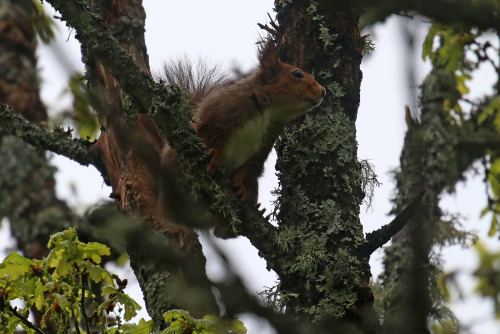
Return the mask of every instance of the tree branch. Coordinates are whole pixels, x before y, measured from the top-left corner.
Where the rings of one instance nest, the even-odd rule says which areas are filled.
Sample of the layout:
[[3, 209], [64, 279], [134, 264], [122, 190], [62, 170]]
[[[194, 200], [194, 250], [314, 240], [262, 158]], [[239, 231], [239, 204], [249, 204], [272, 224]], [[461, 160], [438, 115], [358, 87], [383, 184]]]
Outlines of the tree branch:
[[69, 26], [75, 28], [77, 32], [76, 36], [87, 53], [97, 58], [112, 74], [119, 82], [121, 87], [137, 100], [144, 112], [148, 111], [150, 107], [153, 94], [154, 81], [145, 73], [141, 71], [130, 54], [126, 52], [112, 35], [109, 30], [104, 27], [103, 22], [98, 16], [92, 13], [84, 1], [70, 0], [47, 0], [51, 5], [62, 14], [62, 16]]
[[38, 328], [25, 317], [18, 312], [17, 311], [17, 310], [9, 305], [8, 307], [9, 311], [10, 311], [18, 318], [29, 328], [33, 330], [37, 333], [41, 334], [45, 334], [43, 331]]
[[173, 86], [166, 87], [157, 84], [138, 68], [133, 60], [132, 56], [125, 51], [111, 34], [103, 25], [101, 20], [82, 2], [74, 0], [48, 0], [50, 4], [62, 14], [64, 20], [77, 31], [77, 37], [86, 53], [93, 56], [107, 68], [118, 81], [123, 89], [139, 102], [144, 112], [149, 114], [170, 144], [178, 153], [179, 159], [185, 167], [186, 172], [196, 180], [209, 180], [200, 187], [208, 193], [215, 204], [211, 207], [217, 207], [229, 221], [237, 221], [236, 214], [236, 200], [228, 200], [228, 194], [207, 177], [201, 158], [205, 156], [205, 148], [200, 138], [196, 137], [193, 129], [190, 125], [191, 118], [190, 113], [186, 112], [187, 102], [181, 90]]
[[251, 206], [248, 204], [244, 204], [239, 212], [239, 216], [244, 222], [241, 227], [241, 234], [249, 239], [249, 240], [259, 251], [260, 256], [264, 258], [267, 262], [268, 267], [271, 268], [280, 276], [282, 268], [280, 264], [281, 259], [277, 257], [278, 251], [275, 243], [277, 230], [256, 208]]
[[[244, 230], [243, 234], [250, 239], [255, 246], [259, 245], [259, 249], [265, 258], [269, 260], [269, 254], [273, 254], [273, 237], [276, 229], [260, 215], [256, 209], [248, 207], [240, 211], [236, 197], [220, 187], [221, 182], [214, 182], [214, 178], [206, 172], [206, 164], [203, 159], [206, 149], [200, 138], [196, 136], [190, 124], [191, 114], [185, 111], [188, 104], [181, 90], [174, 86], [162, 86], [157, 84], [139, 69], [131, 57], [119, 44], [103, 25], [102, 20], [92, 13], [86, 5], [74, 0], [47, 0], [51, 5], [62, 14], [64, 20], [77, 31], [77, 37], [85, 51], [93, 56], [107, 68], [118, 81], [121, 87], [125, 90], [139, 102], [145, 113], [149, 111], [149, 115], [178, 154], [179, 159], [183, 164], [186, 174], [200, 183], [197, 187], [196, 192], [203, 192], [209, 196], [212, 211], [221, 212], [227, 220], [234, 223], [239, 231]], [[252, 222], [242, 227], [240, 218], [243, 218]], [[221, 181], [222, 177], [215, 177], [215, 181]]]
[[410, 12], [414, 11], [442, 23], [452, 25], [457, 24], [461, 25], [465, 24], [485, 30], [492, 29], [500, 32], [499, 6], [486, 1], [454, 0], [434, 0], [430, 6], [428, 2], [419, 0], [379, 0], [375, 1], [369, 0], [342, 1], [320, 0], [319, 2], [328, 8], [340, 2], [344, 4], [354, 4], [368, 11], [373, 11], [377, 14], [371, 16], [369, 23], [374, 23], [378, 21], [382, 21], [392, 14], [397, 14], [403, 12]]
[[65, 131], [60, 127], [51, 131], [42, 127], [34, 125], [18, 114], [13, 112], [10, 107], [0, 103], [0, 127], [6, 132], [40, 149], [45, 149], [64, 156], [77, 162], [84, 166], [93, 165], [103, 174], [104, 168], [101, 164], [97, 155], [91, 150], [92, 146], [91, 142], [81, 139], [71, 139], [71, 130]]
[[[167, 265], [171, 267], [185, 267], [183, 293], [179, 294], [179, 287], [167, 283], [161, 287], [166, 290], [172, 299], [183, 298], [187, 295], [194, 294], [198, 297], [194, 301], [201, 304], [204, 302], [203, 291], [211, 292], [212, 287], [217, 288], [220, 293], [221, 301], [225, 308], [224, 317], [230, 317], [242, 312], [249, 312], [268, 320], [278, 333], [296, 334], [308, 332], [322, 334], [331, 332], [327, 330], [323, 330], [321, 325], [311, 324], [300, 322], [294, 317], [277, 311], [269, 307], [262, 305], [258, 298], [248, 293], [239, 275], [234, 273], [223, 253], [215, 246], [228, 273], [227, 278], [219, 282], [215, 282], [200, 274], [200, 270], [205, 270], [192, 263], [192, 259], [183, 252], [179, 252], [175, 245], [167, 239], [163, 239], [159, 234], [153, 233], [127, 217], [123, 217], [120, 221], [122, 225], [118, 226], [111, 221], [105, 221], [95, 228], [96, 234], [107, 236], [112, 244], [128, 244], [134, 248], [140, 248], [148, 259], [158, 268]], [[185, 263], [191, 263], [187, 267]]]
[[422, 190], [406, 207], [403, 211], [396, 216], [389, 224], [385, 225], [379, 229], [366, 235], [366, 242], [359, 250], [360, 257], [365, 257], [369, 256], [377, 249], [381, 247], [385, 244], [397, 233], [401, 230], [415, 213], [421, 205], [421, 201], [426, 191]]
[[457, 146], [459, 150], [462, 149], [466, 149], [479, 150], [483, 152], [488, 149], [495, 150], [500, 148], [500, 135], [498, 132], [485, 130], [483, 131], [479, 130], [473, 133], [468, 133], [466, 137], [462, 136], [458, 138]]

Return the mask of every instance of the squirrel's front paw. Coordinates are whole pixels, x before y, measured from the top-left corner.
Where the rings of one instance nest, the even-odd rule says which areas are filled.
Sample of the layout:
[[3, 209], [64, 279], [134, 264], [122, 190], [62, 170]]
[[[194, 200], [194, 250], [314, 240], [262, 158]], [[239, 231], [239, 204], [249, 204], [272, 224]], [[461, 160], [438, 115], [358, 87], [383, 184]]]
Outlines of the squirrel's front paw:
[[207, 152], [207, 156], [209, 157], [210, 161], [207, 167], [207, 171], [212, 174], [219, 168], [221, 161], [221, 156], [220, 151], [217, 150], [213, 148], [209, 148]]
[[250, 197], [250, 193], [249, 192], [244, 185], [240, 184], [234, 184], [232, 189], [235, 194], [240, 202], [246, 202], [248, 201]]

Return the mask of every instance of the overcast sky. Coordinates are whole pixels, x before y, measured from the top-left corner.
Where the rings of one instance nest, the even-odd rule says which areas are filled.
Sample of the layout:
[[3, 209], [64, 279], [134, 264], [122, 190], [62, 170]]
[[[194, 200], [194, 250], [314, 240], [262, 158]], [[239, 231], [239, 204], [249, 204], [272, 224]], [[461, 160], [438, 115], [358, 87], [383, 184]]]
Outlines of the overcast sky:
[[[362, 65], [363, 77], [360, 107], [357, 124], [360, 159], [370, 159], [383, 186], [375, 190], [375, 200], [371, 209], [367, 211], [363, 209], [362, 220], [365, 232], [369, 232], [389, 222], [391, 218], [386, 215], [392, 209], [389, 200], [394, 192], [394, 184], [388, 172], [399, 165], [399, 157], [405, 132], [404, 109], [405, 104], [415, 107], [406, 78], [406, 63], [403, 59], [417, 61], [417, 82], [421, 81], [430, 67], [422, 63], [420, 55], [407, 56], [400, 30], [407, 21], [401, 18], [393, 18], [371, 30], [375, 42], [376, 50], [364, 60]], [[186, 54], [193, 58], [203, 56], [215, 62], [220, 62], [229, 69], [236, 65], [248, 70], [256, 65], [255, 41], [261, 33], [256, 24], [266, 22], [268, 12], [272, 14], [273, 1], [267, 0], [240, 1], [228, 0], [155, 1], [147, 0], [144, 3], [147, 15], [146, 28], [146, 39], [152, 71], [158, 70], [165, 59]], [[39, 58], [43, 84], [43, 99], [53, 113], [70, 106], [69, 97], [62, 95], [67, 76], [76, 70], [82, 71], [78, 44], [74, 39], [74, 33], [62, 25], [58, 31], [57, 40], [50, 47], [40, 47]], [[53, 161], [60, 169], [57, 175], [59, 196], [81, 210], [97, 201], [106, 200], [110, 192], [95, 169], [82, 167], [64, 158], [54, 157]], [[236, 269], [243, 274], [250, 291], [257, 292], [268, 286], [274, 285], [275, 275], [265, 270], [265, 264], [257, 255], [255, 249], [243, 238], [219, 243], [226, 249], [232, 249], [228, 254]], [[472, 181], [459, 185], [457, 195], [445, 196], [443, 201], [450, 212], [460, 212], [466, 219], [468, 229], [477, 230], [484, 237], [489, 227], [489, 219], [479, 220], [479, 213], [485, 204], [484, 189], [478, 177]], [[493, 313], [492, 304], [472, 297], [465, 303], [457, 303], [453, 308], [460, 320], [466, 325], [473, 324], [473, 333], [500, 333], [496, 323], [487, 320]], [[460, 270], [459, 280], [464, 284], [466, 297], [472, 296], [473, 281], [470, 275], [477, 261], [473, 252], [454, 247], [445, 250], [444, 268], [448, 271]], [[266, 173], [261, 182], [261, 202], [269, 206], [272, 199], [270, 192], [277, 185], [274, 173], [274, 162], [271, 158], [266, 165]], [[485, 68], [481, 77], [472, 87], [475, 94], [490, 89], [493, 77], [487, 75], [491, 68]], [[371, 263], [374, 277], [381, 272], [380, 258], [382, 254], [379, 250], [372, 258]], [[209, 260], [208, 273], [214, 278], [220, 277], [220, 268], [208, 253]], [[258, 324], [244, 318], [250, 334], [266, 332]], [[137, 286], [132, 285], [129, 293], [140, 299]], [[0, 232], [0, 238], [7, 241], [4, 223]], [[427, 29], [423, 28], [417, 31], [421, 42]], [[489, 244], [497, 246], [496, 240], [490, 240]]]

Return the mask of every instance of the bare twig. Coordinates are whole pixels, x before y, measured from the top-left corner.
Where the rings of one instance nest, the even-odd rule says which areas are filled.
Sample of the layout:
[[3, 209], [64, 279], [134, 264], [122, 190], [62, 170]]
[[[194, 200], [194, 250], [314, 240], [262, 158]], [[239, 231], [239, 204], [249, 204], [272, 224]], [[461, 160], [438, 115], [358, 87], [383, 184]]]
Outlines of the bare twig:
[[275, 21], [271, 16], [269, 13], [267, 13], [268, 17], [269, 17], [271, 26], [276, 30], [278, 30], [278, 25]]
[[87, 315], [85, 307], [85, 295], [86, 285], [87, 281], [83, 272], [80, 272], [80, 277], [82, 285], [82, 289], [81, 306], [80, 304], [82, 317], [85, 325], [85, 329], [87, 333], [91, 333], [88, 322], [89, 318]]
[[264, 25], [260, 23], [257, 23], [258, 27], [266, 31], [271, 35], [274, 37], [277, 33], [278, 32], [274, 29], [270, 27], [266, 24]]
[[17, 311], [17, 310], [9, 305], [8, 308], [14, 315], [18, 318], [29, 328], [40, 334], [45, 334], [45, 333], [34, 325], [25, 317], [18, 312]]
[[72, 309], [72, 315], [74, 323], [74, 327], [76, 334], [81, 334], [79, 326], [78, 321], [75, 315], [74, 309]]
[[272, 39], [275, 39], [276, 35], [277, 35], [278, 25], [270, 15], [269, 13], [266, 14], [268, 15], [270, 22], [268, 23], [272, 26], [270, 28], [267, 23], [264, 25], [258, 22], [257, 24], [259, 27], [260, 28], [268, 32], [272, 37]]
[[410, 204], [388, 224], [373, 232], [366, 234], [366, 242], [359, 250], [360, 257], [365, 257], [370, 255], [377, 249], [381, 247], [386, 243], [398, 232], [404, 227], [420, 206], [423, 197], [426, 192], [422, 190], [410, 203]]

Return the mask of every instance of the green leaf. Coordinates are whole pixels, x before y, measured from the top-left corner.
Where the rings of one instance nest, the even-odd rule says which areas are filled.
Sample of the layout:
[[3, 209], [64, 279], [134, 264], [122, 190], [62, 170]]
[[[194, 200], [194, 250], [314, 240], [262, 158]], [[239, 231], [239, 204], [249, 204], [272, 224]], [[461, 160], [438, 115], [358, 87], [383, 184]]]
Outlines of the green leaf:
[[494, 236], [498, 228], [498, 217], [497, 213], [493, 213], [492, 217], [491, 222], [490, 228], [488, 232], [488, 236]]
[[50, 43], [54, 36], [54, 31], [57, 27], [57, 25], [54, 21], [50, 16], [46, 15], [42, 5], [40, 1], [33, 1], [36, 8], [32, 19], [32, 23], [35, 30], [42, 41], [46, 44]]
[[112, 285], [107, 285], [103, 287], [102, 290], [103, 295], [108, 295], [115, 294], [119, 292], [119, 290]]
[[464, 95], [469, 93], [469, 89], [466, 84], [465, 82], [472, 79], [472, 76], [468, 74], [461, 74], [463, 75], [458, 75], [456, 76], [457, 88], [458, 92], [462, 95]]
[[450, 293], [446, 283], [446, 281], [449, 276], [448, 274], [443, 273], [438, 277], [437, 282], [438, 287], [443, 297], [448, 303], [450, 300]]
[[35, 306], [38, 310], [41, 310], [44, 302], [44, 293], [48, 291], [50, 291], [50, 286], [46, 285], [39, 284], [36, 288], [33, 295], [33, 299]]
[[55, 234], [54, 234], [50, 237], [48, 245], [49, 249], [52, 249], [63, 241], [67, 240], [68, 241], [76, 241], [77, 239], [77, 235], [76, 228], [72, 227], [71, 227], [66, 230]]
[[487, 249], [478, 241], [474, 247], [479, 257], [479, 267], [474, 271], [474, 275], [478, 278], [475, 291], [485, 297], [489, 297], [493, 300], [495, 307], [495, 312], [500, 312], [500, 303], [497, 302], [500, 300], [500, 286], [497, 284], [500, 280], [500, 272], [498, 268], [500, 268], [500, 252], [491, 252]]
[[480, 214], [480, 218], [483, 218], [486, 214], [490, 212], [490, 207], [488, 206], [486, 207], [482, 210]]
[[121, 328], [123, 329], [125, 334], [149, 334], [153, 332], [154, 328], [154, 323], [152, 320], [146, 321], [144, 319], [140, 319], [139, 324], [137, 325], [133, 324], [128, 328], [127, 326], [130, 324], [126, 324]]
[[125, 312], [124, 315], [124, 319], [127, 321], [131, 320], [137, 313], [137, 311], [141, 309], [141, 306], [134, 300], [126, 294], [120, 293], [117, 297], [118, 302], [120, 302], [124, 307]]
[[238, 319], [233, 319], [230, 326], [229, 325], [229, 330], [230, 330], [234, 333], [247, 333], [247, 330], [242, 321]]
[[[98, 282], [107, 282], [102, 291], [103, 295], [116, 294], [112, 298], [101, 304], [98, 308], [99, 315], [104, 309], [108, 310], [116, 303], [120, 312], [124, 310], [124, 319], [129, 321], [142, 307], [120, 289], [114, 287], [113, 277], [108, 271], [95, 264], [101, 261], [102, 256], [110, 254], [109, 247], [96, 243], [83, 243], [78, 240], [75, 228], [71, 228], [65, 231], [53, 235], [50, 240], [51, 251], [46, 259], [40, 260], [29, 260], [16, 253], [8, 255], [0, 265], [0, 286], [7, 292], [3, 295], [0, 313], [0, 333], [12, 333], [19, 324], [29, 333], [33, 331], [25, 326], [4, 307], [10, 300], [18, 298], [25, 302], [25, 307], [17, 310], [23, 314], [29, 314], [30, 308], [34, 305], [45, 315], [50, 314], [54, 316], [53, 320], [58, 324], [59, 313], [54, 313], [52, 307], [56, 304], [64, 311], [63, 315], [74, 314], [77, 322], [81, 320], [80, 305], [82, 286], [82, 280], [78, 279], [83, 272], [89, 274], [83, 278]], [[108, 334], [131, 333], [146, 334], [153, 331], [153, 323], [142, 320], [137, 327], [131, 324], [124, 326], [119, 320], [102, 332]], [[86, 300], [96, 305], [95, 297], [91, 291], [85, 291]], [[70, 326], [73, 320], [68, 320], [64, 326]], [[98, 323], [99, 328], [105, 328], [105, 323]], [[64, 327], [59, 327], [58, 331], [66, 331]], [[48, 269], [55, 268], [53, 272]]]
[[55, 294], [56, 299], [60, 307], [67, 310], [70, 310], [71, 303], [68, 300], [65, 295], [59, 294]]
[[100, 263], [101, 261], [101, 257], [104, 256], [110, 255], [110, 248], [102, 244], [94, 242], [90, 242], [92, 243], [83, 244], [85, 243], [80, 243], [79, 247], [82, 252], [82, 257], [85, 259], [89, 258], [90, 259], [96, 263]]
[[433, 50], [434, 39], [436, 36], [438, 32], [440, 25], [436, 24], [433, 24], [430, 28], [424, 41], [422, 51], [422, 58], [425, 62], [426, 58], [428, 58], [432, 61], [433, 61], [435, 54]]
[[115, 302], [115, 300], [113, 299], [109, 299], [103, 302], [103, 303], [99, 305], [97, 312], [99, 314], [101, 314], [103, 310], [107, 308]]
[[491, 115], [496, 111], [500, 110], [500, 96], [495, 96], [491, 101], [489, 105], [483, 111], [480, 115], [478, 119], [478, 123], [481, 124]]
[[189, 312], [183, 310], [177, 309], [173, 309], [175, 310], [171, 310], [164, 313], [163, 317], [166, 323], [167, 322], [168, 323], [174, 321], [179, 318], [186, 320], [191, 318]]
[[26, 301], [30, 299], [31, 299], [32, 291], [29, 286], [28, 284], [21, 280], [18, 279], [11, 282], [10, 287], [12, 291], [9, 295], [9, 299], [13, 299], [16, 297], [20, 298]]
[[463, 60], [464, 56], [464, 51], [463, 46], [460, 42], [460, 37], [459, 35], [448, 33], [450, 34], [446, 34], [445, 44], [439, 51], [440, 58], [446, 62], [446, 70], [450, 72], [450, 73], [454, 73], [460, 66]]
[[[48, 256], [47, 261], [49, 267], [56, 268], [54, 275], [56, 276], [65, 276], [74, 270], [73, 265], [75, 264], [80, 266], [89, 259], [95, 263], [101, 263], [102, 257], [110, 254], [110, 250], [107, 246], [94, 242], [88, 243], [86, 244], [79, 241], [78, 240], [75, 228], [70, 228], [67, 230], [56, 234], [52, 236], [49, 242], [50, 249], [52, 249]], [[102, 271], [98, 274], [95, 270], [93, 273], [93, 279], [107, 279], [110, 284], [110, 275], [102, 276], [106, 274]], [[87, 268], [91, 267], [89, 264]]]
[[69, 90], [73, 97], [73, 110], [72, 117], [76, 123], [76, 127], [79, 134], [82, 138], [95, 139], [100, 126], [95, 113], [91, 107], [92, 103], [92, 94], [87, 88], [83, 75], [78, 73], [70, 77], [68, 85], [69, 85]]
[[113, 285], [113, 279], [110, 273], [106, 270], [99, 266], [89, 265], [91, 266], [86, 266], [87, 272], [89, 273], [89, 277], [95, 282], [98, 283], [102, 281], [104, 281], [110, 285]]
[[64, 248], [58, 248], [52, 250], [49, 254], [47, 258], [47, 263], [49, 267], [57, 269], [53, 272], [53, 277], [56, 279], [63, 277], [69, 274], [69, 272], [73, 269], [71, 264], [68, 260], [67, 254]]
[[0, 265], [0, 277], [8, 276], [12, 279], [16, 279], [20, 276], [26, 274], [31, 269], [32, 261], [16, 253], [11, 253], [4, 259]]

